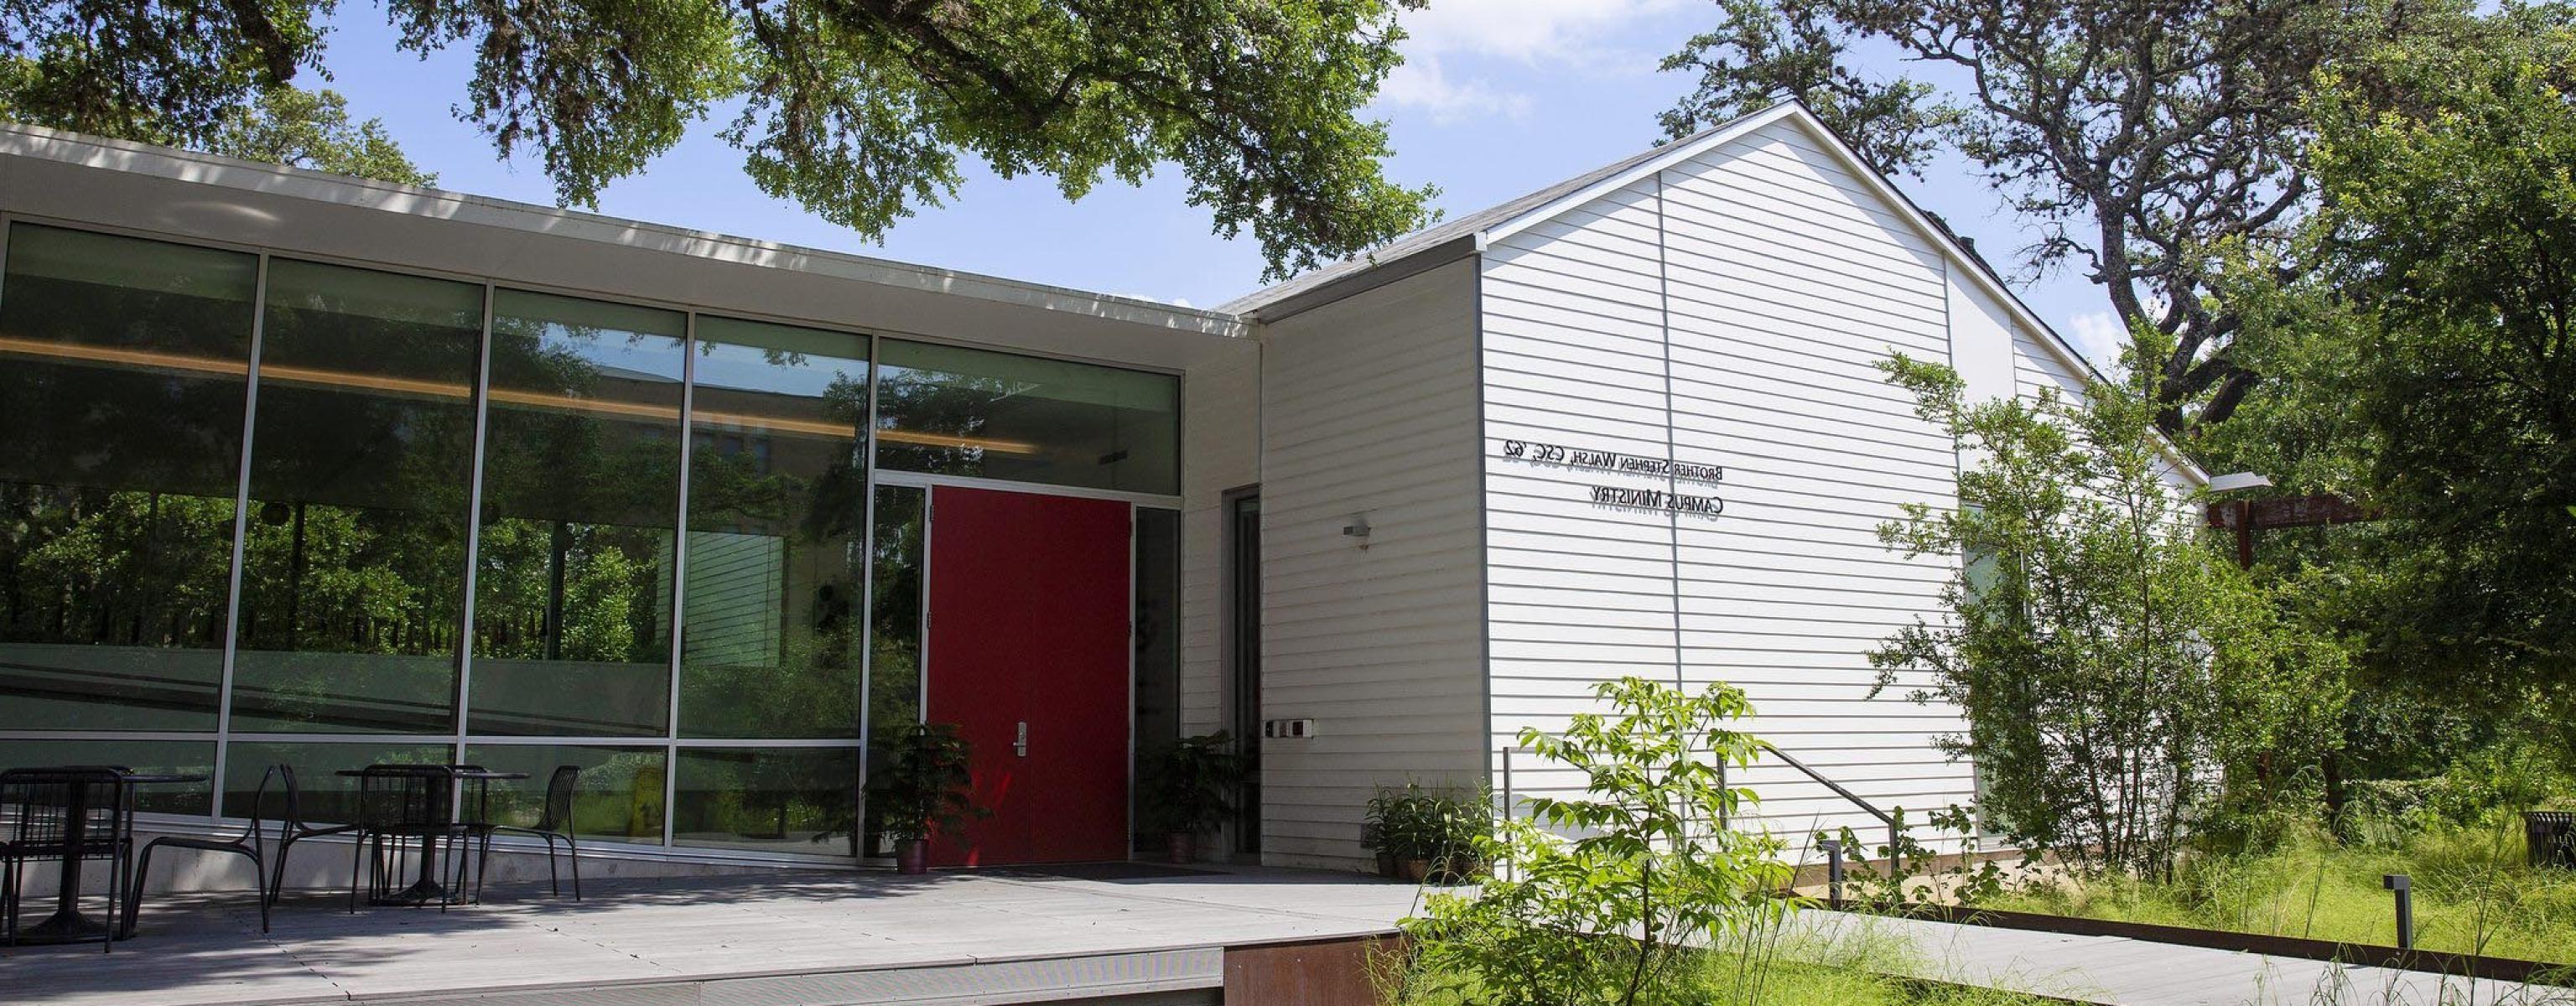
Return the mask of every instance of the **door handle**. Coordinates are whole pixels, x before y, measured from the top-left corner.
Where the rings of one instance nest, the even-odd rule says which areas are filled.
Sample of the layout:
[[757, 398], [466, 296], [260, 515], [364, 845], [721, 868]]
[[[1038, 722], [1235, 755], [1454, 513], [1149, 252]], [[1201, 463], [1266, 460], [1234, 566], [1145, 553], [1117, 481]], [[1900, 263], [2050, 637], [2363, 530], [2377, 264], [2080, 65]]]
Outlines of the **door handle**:
[[1015, 754], [1019, 757], [1026, 757], [1028, 753], [1028, 725], [1026, 721], [1018, 721], [1016, 728], [1016, 738], [1014, 744]]

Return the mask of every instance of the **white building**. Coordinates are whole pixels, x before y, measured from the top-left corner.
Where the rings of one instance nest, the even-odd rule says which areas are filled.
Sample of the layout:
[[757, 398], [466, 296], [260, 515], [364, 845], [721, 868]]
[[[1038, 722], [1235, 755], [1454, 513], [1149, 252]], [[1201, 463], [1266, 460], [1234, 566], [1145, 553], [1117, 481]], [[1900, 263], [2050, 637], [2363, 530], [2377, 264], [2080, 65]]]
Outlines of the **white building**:
[[[1263, 738], [1257, 796], [1223, 851], [1281, 866], [1361, 867], [1361, 807], [1378, 787], [1420, 780], [1531, 794], [1568, 784], [1510, 749], [1521, 727], [1558, 728], [1603, 680], [1626, 675], [1747, 688], [1759, 734], [1877, 806], [1922, 812], [1971, 799], [1974, 773], [1933, 748], [1957, 712], [1881, 693], [1864, 653], [1937, 606], [1954, 560], [1905, 561], [1874, 536], [1908, 502], [1950, 505], [1959, 455], [1873, 367], [1895, 351], [1954, 365], [1976, 397], [2079, 387], [2085, 365], [1975, 260], [1799, 107], [1778, 106], [1206, 312], [32, 129], [0, 129], [7, 266], [0, 293], [0, 518], [34, 528], [0, 550], [0, 764], [114, 763], [209, 772], [221, 784], [154, 794], [161, 828], [239, 816], [266, 764], [289, 762], [323, 790], [333, 768], [396, 759], [584, 769], [584, 855], [633, 865], [875, 859], [874, 829], [849, 826], [872, 736], [919, 718], [959, 723], [976, 746], [980, 793], [998, 809], [947, 863], [1107, 860], [1155, 846], [1133, 796], [1137, 759], [1176, 735], [1225, 728]], [[1762, 820], [1790, 835], [1869, 820], [1806, 776], [1762, 766]]]

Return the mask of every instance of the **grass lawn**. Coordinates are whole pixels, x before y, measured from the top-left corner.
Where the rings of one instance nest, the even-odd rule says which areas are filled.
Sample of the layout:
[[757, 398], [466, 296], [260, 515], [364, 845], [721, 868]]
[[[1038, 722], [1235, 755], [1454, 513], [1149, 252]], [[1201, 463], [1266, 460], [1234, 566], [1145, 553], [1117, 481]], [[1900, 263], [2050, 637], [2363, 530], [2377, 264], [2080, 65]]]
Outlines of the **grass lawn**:
[[1987, 904], [2002, 909], [2385, 945], [2395, 944], [2393, 895], [2381, 887], [2384, 874], [2405, 873], [2413, 880], [2416, 946], [2425, 949], [2576, 964], [2576, 870], [2527, 868], [2519, 819], [2502, 817], [2485, 824], [2410, 835], [2396, 848], [2353, 847], [2315, 838], [2262, 855], [2201, 857], [2187, 862], [2170, 885], [2118, 880], [2016, 893]]

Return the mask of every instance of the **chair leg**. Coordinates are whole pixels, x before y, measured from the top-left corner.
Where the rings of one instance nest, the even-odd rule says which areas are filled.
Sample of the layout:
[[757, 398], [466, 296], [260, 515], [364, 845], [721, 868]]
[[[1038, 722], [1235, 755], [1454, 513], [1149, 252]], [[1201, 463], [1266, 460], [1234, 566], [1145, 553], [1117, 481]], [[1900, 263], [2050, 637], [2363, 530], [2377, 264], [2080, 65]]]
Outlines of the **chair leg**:
[[270, 908], [271, 892], [267, 882], [266, 865], [261, 854], [255, 850], [247, 854], [252, 862], [255, 887], [261, 916], [261, 932], [265, 935], [270, 932]]
[[368, 850], [368, 839], [361, 834], [353, 839], [352, 875], [347, 913], [354, 914], [357, 906], [360, 871]]
[[18, 913], [19, 862], [14, 856], [0, 861], [0, 943], [13, 946], [17, 943]]
[[124, 870], [127, 864], [120, 850], [111, 847], [109, 859], [110, 874], [108, 880], [106, 923], [106, 931], [102, 939], [102, 954], [112, 953], [113, 944], [118, 938], [118, 928], [122, 919], [118, 895], [125, 882]]
[[559, 898], [562, 894], [561, 882], [555, 852], [555, 837], [550, 833], [540, 835], [545, 843], [551, 889], [553, 896]]
[[[577, 902], [582, 900], [578, 850], [571, 833], [567, 832], [564, 837], [570, 869], [572, 875], [575, 898]], [[551, 861], [551, 844], [549, 847]]]
[[282, 883], [289, 851], [294, 840], [290, 832], [281, 837], [278, 857], [267, 877], [267, 881], [264, 890], [264, 906], [274, 903], [282, 897]]
[[121, 919], [110, 919], [128, 939], [135, 933], [144, 886], [148, 886], [149, 867], [155, 846], [147, 843], [141, 854], [136, 866], [134, 888], [127, 900], [124, 913]]

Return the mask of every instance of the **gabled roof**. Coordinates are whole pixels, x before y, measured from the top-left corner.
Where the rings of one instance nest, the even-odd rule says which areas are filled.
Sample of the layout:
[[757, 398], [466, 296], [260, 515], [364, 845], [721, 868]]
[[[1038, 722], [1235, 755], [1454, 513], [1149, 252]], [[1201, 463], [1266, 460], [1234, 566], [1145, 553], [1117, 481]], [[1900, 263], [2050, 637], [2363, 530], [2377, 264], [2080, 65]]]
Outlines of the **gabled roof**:
[[[1220, 305], [1216, 310], [1258, 321], [1274, 321], [1484, 250], [1492, 242], [1538, 224], [1775, 123], [1785, 121], [1799, 125], [1942, 252], [1952, 271], [2002, 306], [2060, 363], [2101, 380], [2102, 375], [2055, 329], [2029, 309], [1982, 257], [1967, 248], [1949, 228], [1926, 212], [1860, 157], [1841, 137], [1801, 103], [1785, 101], [1481, 211], [1408, 234], [1371, 253], [1331, 265]], [[2194, 482], [2206, 483], [2208, 475], [2168, 441], [2167, 456]]]

